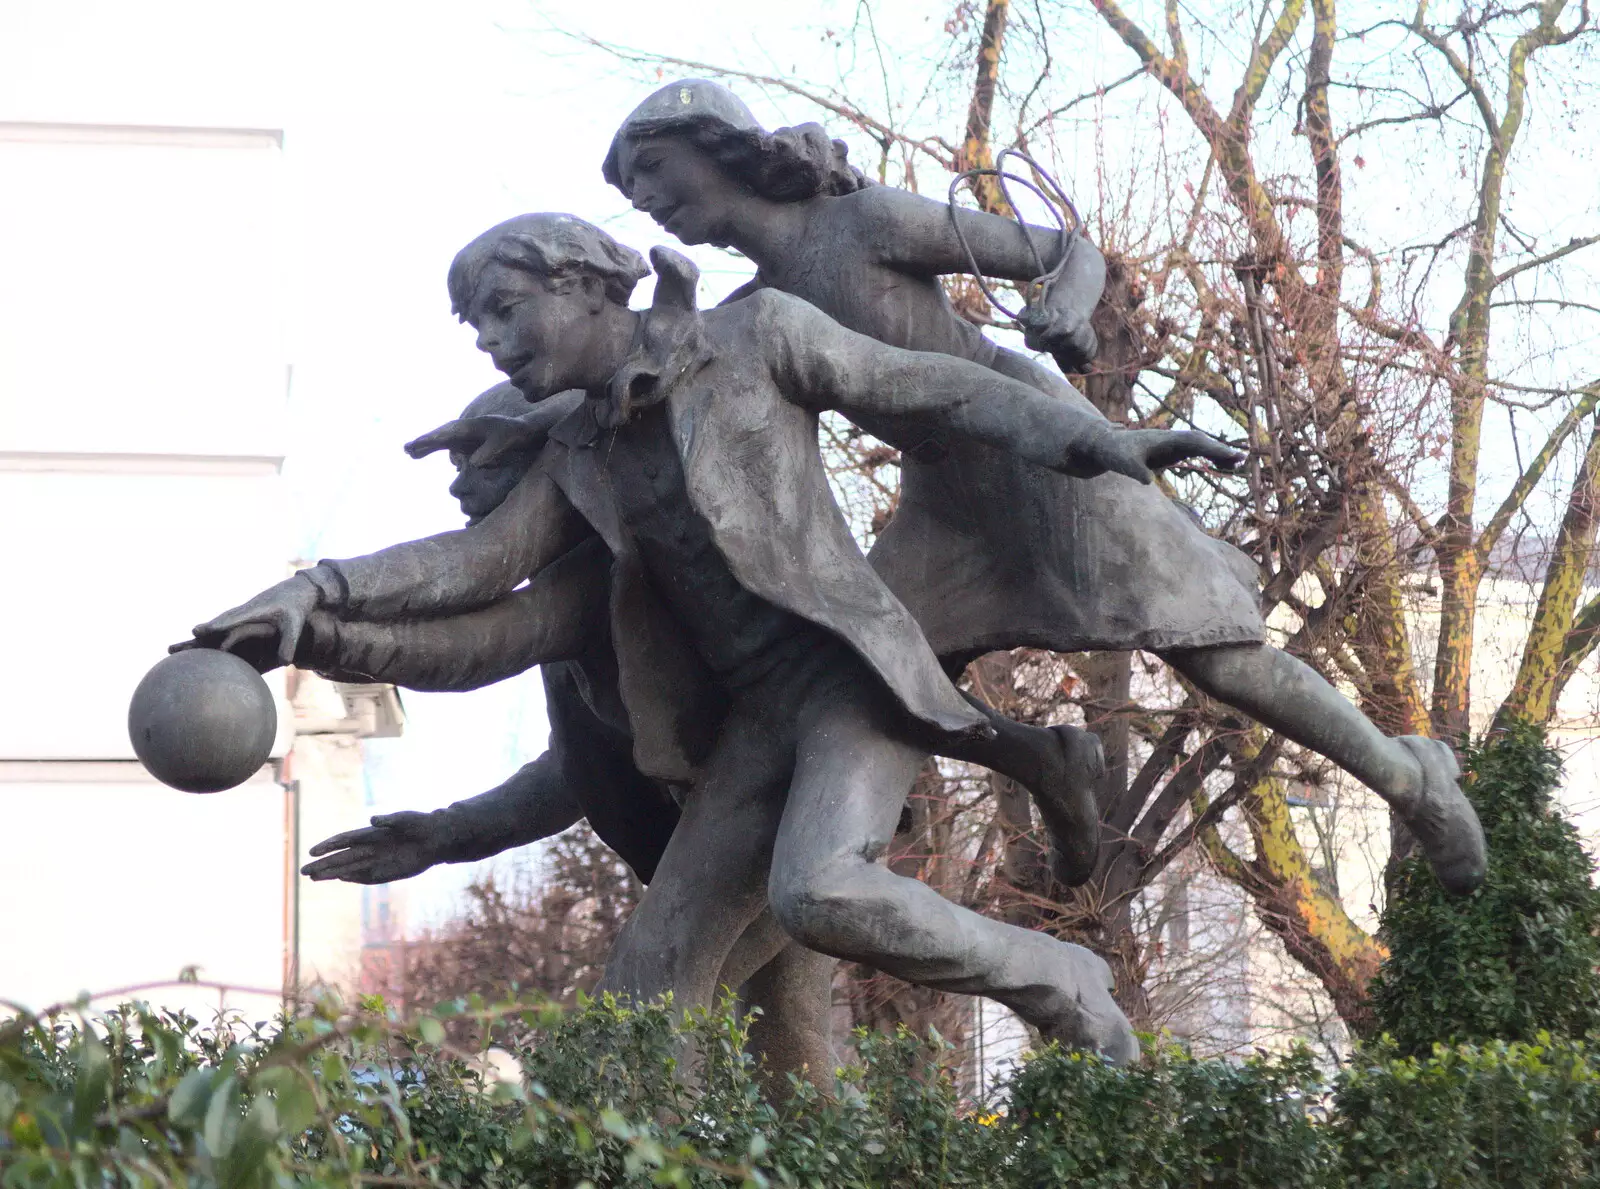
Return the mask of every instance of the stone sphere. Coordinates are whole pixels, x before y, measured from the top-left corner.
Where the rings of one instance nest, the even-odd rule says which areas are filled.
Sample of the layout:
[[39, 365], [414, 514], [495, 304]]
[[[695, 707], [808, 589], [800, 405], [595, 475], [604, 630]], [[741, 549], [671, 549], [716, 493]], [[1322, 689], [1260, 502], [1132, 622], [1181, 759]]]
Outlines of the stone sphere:
[[232, 788], [255, 774], [267, 761], [277, 728], [277, 712], [269, 687], [253, 667], [233, 654], [213, 649], [192, 649], [169, 655], [150, 670], [136, 688], [129, 707], [129, 733], [135, 753], [150, 773], [167, 785], [187, 792], [208, 793]]

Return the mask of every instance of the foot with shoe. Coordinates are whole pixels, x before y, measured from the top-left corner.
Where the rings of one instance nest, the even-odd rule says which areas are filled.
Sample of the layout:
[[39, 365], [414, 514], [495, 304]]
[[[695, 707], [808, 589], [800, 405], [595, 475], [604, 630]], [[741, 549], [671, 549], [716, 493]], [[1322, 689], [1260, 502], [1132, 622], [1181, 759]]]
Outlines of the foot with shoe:
[[1418, 736], [1402, 736], [1396, 740], [1415, 758], [1422, 776], [1412, 796], [1390, 802], [1416, 840], [1441, 885], [1451, 894], [1464, 895], [1476, 890], [1485, 879], [1487, 858], [1485, 837], [1476, 812], [1459, 787], [1460, 769], [1453, 750], [1444, 741]]
[[1067, 887], [1081, 886], [1092, 877], [1099, 853], [1100, 829], [1097, 793], [1105, 778], [1106, 762], [1102, 743], [1097, 735], [1080, 728], [1064, 725], [1047, 728], [1056, 746], [1047, 750], [1046, 769], [1030, 790], [1052, 843], [1052, 868], [1057, 879]]

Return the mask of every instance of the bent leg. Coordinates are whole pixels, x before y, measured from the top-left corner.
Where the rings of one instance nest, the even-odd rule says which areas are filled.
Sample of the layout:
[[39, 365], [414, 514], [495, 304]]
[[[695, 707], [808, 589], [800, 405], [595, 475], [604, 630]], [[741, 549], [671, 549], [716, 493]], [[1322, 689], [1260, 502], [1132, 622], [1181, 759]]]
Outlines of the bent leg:
[[952, 903], [918, 881], [896, 875], [877, 863], [889, 845], [902, 806], [926, 754], [905, 741], [901, 713], [878, 683], [860, 669], [845, 680], [819, 688], [802, 707], [795, 773], [773, 854], [769, 896], [773, 912], [793, 938], [810, 949], [866, 963], [905, 980], [941, 990], [983, 994], [1003, 1003], [1050, 1036], [1124, 1060], [1137, 1055], [1137, 1042], [1111, 996], [1111, 974], [1103, 961], [1088, 951], [1029, 930], [995, 922]]
[[1455, 783], [1460, 772], [1447, 744], [1415, 736], [1387, 738], [1354, 704], [1305, 663], [1270, 645], [1233, 645], [1162, 653], [1164, 659], [1208, 695], [1246, 713], [1264, 725], [1333, 761], [1387, 801], [1416, 835], [1442, 884], [1451, 891], [1468, 892], [1482, 882], [1486, 861], [1482, 831], [1475, 813]]
[[1068, 887], [1080, 886], [1092, 876], [1099, 850], [1100, 826], [1096, 792], [1105, 777], [1104, 749], [1095, 734], [1072, 726], [1039, 727], [1014, 721], [968, 694], [966, 700], [986, 715], [994, 729], [993, 737], [939, 748], [940, 755], [985, 767], [1022, 785], [1031, 795], [1053, 842], [1052, 865], [1057, 877]]

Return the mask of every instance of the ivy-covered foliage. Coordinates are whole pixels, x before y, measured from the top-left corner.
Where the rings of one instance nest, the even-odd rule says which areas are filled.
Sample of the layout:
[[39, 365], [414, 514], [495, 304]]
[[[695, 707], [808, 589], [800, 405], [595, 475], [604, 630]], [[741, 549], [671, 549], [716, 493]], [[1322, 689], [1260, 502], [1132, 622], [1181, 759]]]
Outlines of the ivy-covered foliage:
[[1542, 1032], [1568, 1037], [1589, 1036], [1600, 1023], [1600, 893], [1590, 884], [1594, 864], [1575, 831], [1551, 803], [1561, 775], [1561, 760], [1536, 727], [1516, 722], [1467, 750], [1467, 792], [1484, 826], [1488, 843], [1488, 869], [1484, 887], [1466, 898], [1447, 897], [1419, 856], [1407, 860], [1396, 874], [1380, 934], [1391, 952], [1370, 989], [1377, 1026], [1402, 1053], [1427, 1054], [1438, 1041], [1531, 1040]]
[[[532, 1187], [669, 1185], [865, 1187], [1220, 1186], [1300, 1189], [1600, 1185], [1600, 1060], [1577, 1041], [1441, 1050], [1422, 1060], [1373, 1049], [1331, 1082], [1304, 1052], [1226, 1064], [1162, 1049], [1127, 1071], [1054, 1049], [1029, 1059], [988, 1105], [964, 1103], [922, 1042], [908, 1035], [860, 1037], [861, 1066], [846, 1071], [832, 1096], [802, 1085], [781, 1109], [764, 1102], [743, 1049], [742, 1025], [730, 1015], [705, 1016], [680, 1029], [664, 1007], [632, 1011], [604, 1001], [570, 1013], [537, 1005], [460, 1003], [403, 1025], [374, 1005], [348, 1013], [329, 1002], [278, 1030], [203, 1028], [187, 1018], [128, 1008], [89, 1027], [24, 1016], [0, 1028], [0, 1185], [7, 1189], [170, 1186], [179, 1189], [392, 1186]], [[451, 1048], [449, 1016], [469, 1015], [522, 1063], [521, 1084], [498, 1081], [474, 1055]], [[680, 1059], [696, 1053], [692, 1079]]]

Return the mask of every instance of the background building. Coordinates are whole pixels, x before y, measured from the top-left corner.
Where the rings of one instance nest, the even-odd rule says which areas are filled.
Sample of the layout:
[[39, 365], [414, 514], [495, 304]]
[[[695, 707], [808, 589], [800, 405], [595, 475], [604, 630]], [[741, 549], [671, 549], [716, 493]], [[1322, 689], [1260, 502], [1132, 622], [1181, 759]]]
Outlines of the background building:
[[[542, 700], [536, 679], [469, 695], [408, 697], [412, 730], [366, 741], [347, 732], [295, 739], [287, 700], [273, 770], [227, 795], [195, 798], [156, 786], [131, 759], [125, 704], [136, 681], [191, 625], [284, 576], [292, 559], [348, 555], [460, 524], [443, 457], [413, 463], [399, 446], [449, 416], [498, 377], [450, 315], [442, 278], [451, 253], [485, 226], [539, 204], [545, 163], [510, 150], [550, 109], [523, 88], [525, 51], [505, 29], [514, 4], [393, 7], [373, 0], [245, 6], [166, 0], [143, 4], [18, 0], [0, 7], [0, 552], [0, 614], [12, 630], [0, 676], [0, 997], [31, 1003], [160, 978], [197, 964], [203, 977], [277, 993], [286, 976], [342, 982], [358, 958], [364, 921], [376, 930], [407, 901], [421, 920], [447, 912], [471, 870], [445, 867], [392, 892], [291, 878], [297, 850], [385, 809], [430, 808], [492, 786], [543, 746]], [[340, 691], [309, 681], [292, 693], [302, 715], [326, 724], [348, 716]], [[584, 196], [563, 185], [563, 203], [589, 210], [607, 189], [595, 169]], [[170, 1001], [216, 1002], [180, 987]]]
[[[126, 701], [138, 679], [187, 625], [282, 575], [287, 554], [282, 478], [288, 364], [283, 346], [282, 134], [273, 129], [11, 120], [0, 125], [0, 350], [0, 542], [10, 579], [0, 586], [0, 617], [13, 628], [0, 700], [0, 821], [7, 855], [0, 869], [0, 981], [9, 997], [32, 1003], [176, 975], [193, 964], [204, 978], [271, 993], [281, 987], [286, 963], [285, 796], [270, 767], [228, 796], [194, 797], [159, 786], [133, 759], [126, 729]], [[275, 756], [286, 755], [292, 736], [292, 715], [283, 704]], [[191, 990], [172, 997], [197, 1005], [216, 998]]]
[[299, 889], [299, 853], [327, 822], [351, 823], [369, 803], [358, 739], [399, 732], [398, 703], [300, 677], [291, 707], [282, 672], [271, 677], [281, 705], [273, 762], [242, 787], [216, 796], [190, 796], [158, 785], [133, 759], [125, 724], [132, 687], [189, 625], [284, 575], [291, 550], [283, 472], [290, 367], [285, 348], [283, 137], [279, 130], [15, 120], [0, 124], [0, 247], [0, 546], [10, 580], [0, 585], [0, 620], [13, 627], [0, 699], [0, 903], [0, 983], [7, 998], [33, 1004], [178, 976], [186, 967], [235, 991], [170, 986], [152, 993], [170, 1006], [272, 1009], [282, 988], [302, 977], [352, 985], [360, 948], [360, 889]]

